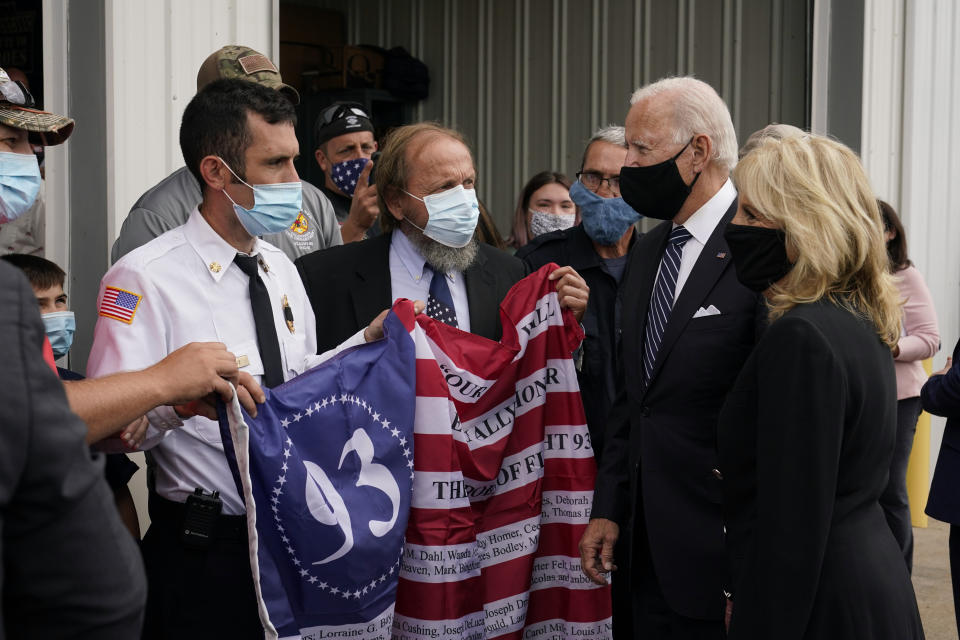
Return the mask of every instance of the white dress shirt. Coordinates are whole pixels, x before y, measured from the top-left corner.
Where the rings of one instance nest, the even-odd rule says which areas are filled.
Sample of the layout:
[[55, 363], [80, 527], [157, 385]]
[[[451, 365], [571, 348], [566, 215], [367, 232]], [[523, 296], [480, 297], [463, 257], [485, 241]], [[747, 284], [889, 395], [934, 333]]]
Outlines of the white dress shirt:
[[[425, 259], [402, 231], [398, 229], [392, 233], [389, 255], [389, 262], [391, 281], [391, 299], [405, 298], [427, 302], [432, 279], [435, 275], [431, 268], [430, 273], [424, 273]], [[466, 286], [462, 272], [445, 273], [457, 317], [458, 328], [466, 332], [470, 332], [470, 320]]]
[[[737, 192], [729, 177], [719, 191], [687, 219], [683, 225], [692, 237], [684, 244], [674, 295], [675, 302], [695, 265], [706, 243], [725, 214], [737, 196]], [[673, 228], [679, 226], [674, 223]]]
[[[196, 208], [187, 222], [124, 256], [102, 278], [98, 300], [99, 315], [87, 370], [88, 377], [99, 377], [117, 372], [144, 369], [190, 342], [220, 341], [237, 357], [242, 369], [260, 382], [264, 369], [259, 352], [249, 293], [249, 279], [233, 261], [237, 251], [212, 229]], [[142, 449], [152, 449], [156, 463], [156, 493], [169, 500], [184, 502], [196, 487], [220, 491], [224, 514], [243, 514], [244, 506], [227, 463], [217, 422], [198, 416], [181, 421], [171, 407], [160, 407], [147, 414], [151, 424]], [[284, 379], [290, 379], [346, 346], [364, 342], [361, 331], [341, 347], [322, 356], [316, 356], [315, 316], [295, 266], [281, 250], [259, 239], [252, 253], [260, 257], [260, 276], [268, 291], [281, 350]], [[118, 290], [140, 297], [129, 321], [114, 318], [102, 299], [109, 288], [113, 294]], [[284, 295], [293, 314], [293, 332], [288, 329], [283, 310]]]

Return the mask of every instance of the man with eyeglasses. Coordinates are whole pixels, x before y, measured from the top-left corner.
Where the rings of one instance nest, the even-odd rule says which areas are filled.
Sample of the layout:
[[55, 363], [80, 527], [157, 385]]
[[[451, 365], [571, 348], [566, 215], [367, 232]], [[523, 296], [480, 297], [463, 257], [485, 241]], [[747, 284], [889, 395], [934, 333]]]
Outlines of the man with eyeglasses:
[[315, 124], [316, 151], [314, 157], [326, 176], [321, 189], [333, 205], [338, 220], [343, 241], [348, 243], [379, 235], [380, 229], [376, 223], [380, 212], [377, 196], [377, 187], [369, 181], [374, 164], [371, 158], [378, 148], [374, 135], [374, 128], [366, 109], [360, 103], [346, 102], [336, 102], [323, 109]]
[[[193, 209], [202, 200], [200, 186], [187, 167], [181, 167], [142, 195], [132, 207], [112, 248], [110, 262], [115, 263], [124, 255], [164, 233], [185, 223]], [[307, 182], [301, 180], [303, 201], [300, 214], [290, 227], [279, 232], [263, 235], [262, 239], [282, 250], [290, 260], [315, 251], [343, 243], [332, 205], [318, 188]], [[218, 79], [236, 78], [255, 83], [280, 92], [294, 105], [299, 104], [299, 95], [294, 88], [284, 84], [277, 68], [267, 57], [248, 47], [237, 45], [227, 45], [208, 56], [199, 69], [197, 77], [197, 91]]]
[[[619, 196], [619, 174], [627, 154], [624, 127], [611, 125], [597, 129], [587, 142], [577, 180], [570, 190], [570, 196], [580, 208], [582, 223], [575, 227], [538, 236], [515, 253], [532, 271], [550, 262], [572, 266], [589, 285], [590, 295], [582, 322], [585, 333], [582, 351], [577, 360], [578, 380], [595, 457], [599, 466], [607, 420], [618, 389], [622, 383], [618, 374], [618, 362], [620, 334], [619, 289], [629, 249], [639, 235], [634, 224], [640, 217]], [[632, 638], [629, 591], [622, 582], [613, 582], [613, 624], [615, 638]], [[627, 553], [620, 553], [620, 568], [626, 569]]]
[[579, 226], [538, 236], [515, 253], [532, 271], [550, 262], [571, 266], [583, 277], [590, 289], [590, 295], [583, 321], [585, 332], [582, 355], [577, 364], [581, 392], [595, 455], [600, 457], [607, 417], [614, 400], [617, 386], [616, 361], [620, 331], [617, 293], [626, 263], [628, 250], [638, 235], [634, 223], [640, 218], [619, 196], [619, 173], [627, 154], [623, 127], [610, 125], [597, 130], [588, 140], [577, 181], [570, 190], [570, 196], [580, 208], [582, 220]]

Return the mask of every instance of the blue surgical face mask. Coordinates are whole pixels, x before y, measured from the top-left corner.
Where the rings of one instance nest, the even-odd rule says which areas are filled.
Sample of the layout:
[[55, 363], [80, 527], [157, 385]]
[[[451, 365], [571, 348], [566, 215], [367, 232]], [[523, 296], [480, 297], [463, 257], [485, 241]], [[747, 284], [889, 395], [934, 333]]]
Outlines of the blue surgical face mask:
[[302, 182], [297, 182], [255, 185], [250, 185], [244, 181], [224, 162], [224, 166], [242, 183], [254, 191], [254, 205], [252, 209], [246, 209], [235, 202], [224, 189], [223, 193], [233, 204], [234, 210], [240, 222], [250, 235], [257, 236], [281, 232], [293, 224], [302, 210]]
[[411, 225], [421, 230], [424, 235], [447, 247], [462, 248], [469, 244], [473, 236], [479, 216], [479, 204], [474, 189], [465, 189], [461, 184], [451, 189], [421, 198], [405, 191], [410, 196], [424, 202], [429, 216], [426, 226], [422, 229], [407, 218]]
[[570, 198], [580, 207], [581, 217], [585, 233], [600, 246], [610, 246], [615, 245], [631, 225], [639, 221], [642, 217], [635, 211], [620, 197], [612, 198], [602, 198], [588, 189], [578, 181], [570, 187]]
[[347, 196], [352, 198], [354, 194], [360, 174], [370, 160], [364, 157], [347, 160], [336, 164], [331, 167], [331, 178], [334, 184]]
[[0, 152], [0, 224], [13, 221], [25, 213], [35, 202], [41, 186], [41, 178], [38, 161], [34, 154], [24, 154], [8, 152]]
[[43, 314], [42, 318], [45, 328], [45, 332], [51, 344], [53, 352], [55, 358], [59, 359], [68, 353], [71, 347], [75, 329], [75, 319], [74, 312], [70, 311], [62, 311]]

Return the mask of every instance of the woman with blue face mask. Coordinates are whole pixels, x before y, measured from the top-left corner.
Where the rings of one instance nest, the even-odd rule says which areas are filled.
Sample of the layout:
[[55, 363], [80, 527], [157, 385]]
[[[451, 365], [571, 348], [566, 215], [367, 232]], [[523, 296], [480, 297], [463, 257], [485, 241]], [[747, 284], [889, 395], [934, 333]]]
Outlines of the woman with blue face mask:
[[521, 192], [515, 213], [512, 233], [506, 244], [517, 250], [535, 237], [558, 230], [567, 229], [580, 223], [580, 214], [576, 205], [571, 199], [569, 193], [571, 182], [569, 178], [561, 173], [546, 171], [537, 174], [530, 179]]

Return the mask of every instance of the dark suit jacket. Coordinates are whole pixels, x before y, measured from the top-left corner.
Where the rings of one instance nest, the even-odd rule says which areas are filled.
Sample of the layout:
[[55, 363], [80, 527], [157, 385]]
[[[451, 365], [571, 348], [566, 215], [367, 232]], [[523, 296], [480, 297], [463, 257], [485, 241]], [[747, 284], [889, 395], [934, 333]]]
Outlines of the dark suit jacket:
[[946, 374], [932, 377], [923, 385], [921, 392], [921, 403], [924, 410], [932, 414], [946, 417], [947, 421], [925, 512], [940, 521], [960, 525], [960, 341], [953, 351], [953, 366]]
[[[654, 366], [649, 387], [643, 388], [642, 355], [647, 312], [657, 273], [673, 222], [666, 221], [635, 241], [621, 288], [623, 321], [622, 357], [625, 385], [612, 410], [594, 496], [593, 517], [607, 518], [629, 526], [636, 541], [646, 538], [659, 583], [669, 607], [683, 616], [706, 620], [721, 619], [726, 581], [720, 482], [716, 477], [716, 419], [727, 392], [754, 344], [757, 335], [759, 296], [739, 283], [722, 232], [736, 210], [735, 200], [709, 239], [675, 303]], [[692, 318], [699, 308], [714, 305], [721, 315]]]
[[[331, 248], [300, 257], [295, 262], [313, 307], [317, 323], [318, 354], [338, 345], [362, 328], [393, 303], [389, 262], [390, 233], [385, 233], [374, 238]], [[464, 272], [472, 333], [495, 340], [501, 337], [499, 304], [512, 286], [526, 275], [526, 269], [521, 261], [506, 253], [480, 243], [476, 263]]]
[[885, 488], [896, 435], [897, 397], [894, 368], [890, 350], [878, 337], [872, 323], [826, 300], [799, 305], [771, 324], [745, 365], [721, 413], [718, 436], [734, 602], [729, 638], [757, 640], [846, 639], [909, 640], [923, 637], [916, 601], [905, 563], [878, 501]]
[[2, 604], [0, 637], [21, 638], [139, 638], [146, 592], [142, 561], [135, 542], [120, 521], [111, 494], [103, 479], [102, 464], [94, 463], [85, 442], [87, 426], [69, 409], [61, 381], [42, 358], [44, 332], [35, 298], [25, 278], [14, 268], [0, 261], [0, 387], [3, 391], [0, 413], [0, 537]]

